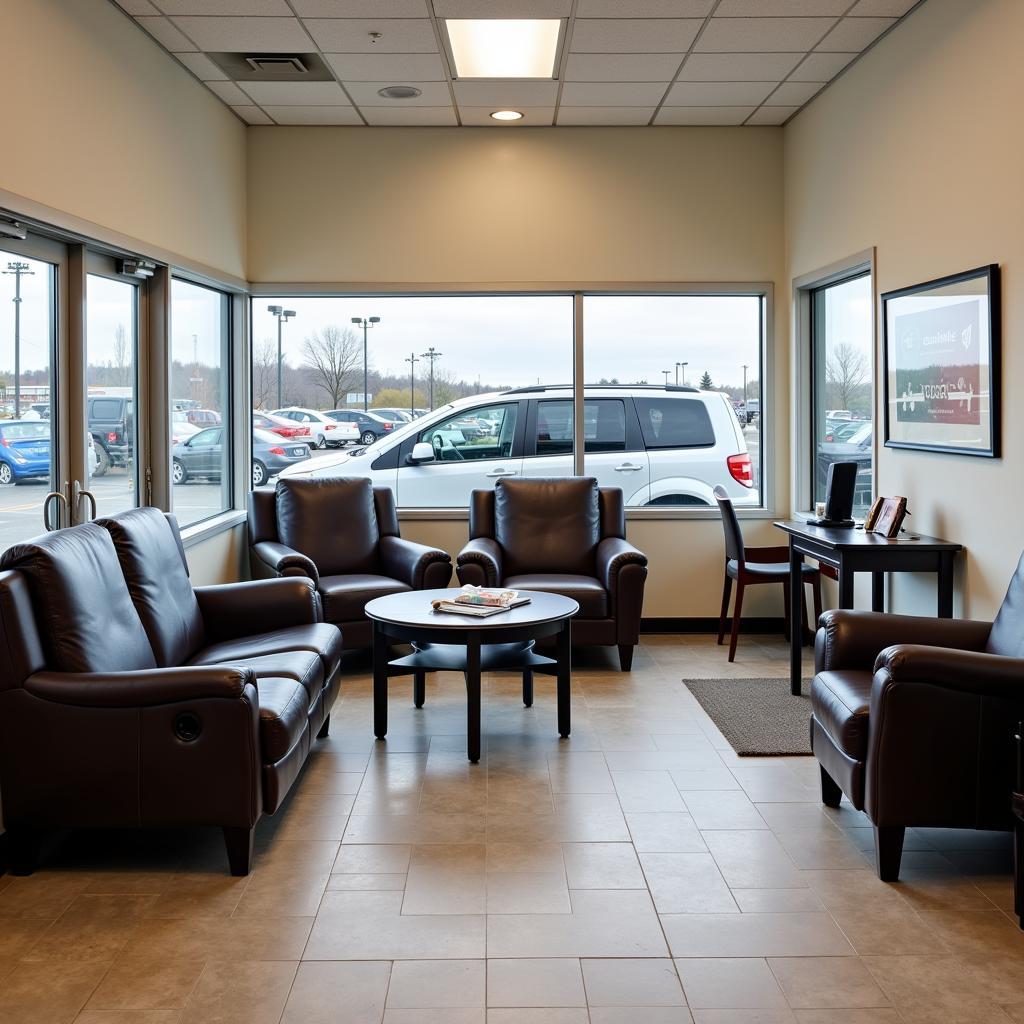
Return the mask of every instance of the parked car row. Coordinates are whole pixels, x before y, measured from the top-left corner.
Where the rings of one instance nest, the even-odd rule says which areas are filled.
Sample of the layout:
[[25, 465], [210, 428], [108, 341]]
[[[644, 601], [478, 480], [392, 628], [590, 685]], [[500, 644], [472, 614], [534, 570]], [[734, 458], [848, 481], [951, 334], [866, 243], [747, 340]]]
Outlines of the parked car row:
[[[49, 481], [51, 473], [51, 425], [48, 419], [36, 418], [18, 420], [0, 421], [0, 485], [18, 484], [29, 480]], [[89, 477], [98, 476], [99, 460], [97, 448], [92, 433], [87, 433], [87, 460]]]
[[[193, 478], [219, 482], [224, 472], [225, 452], [223, 441], [223, 426], [206, 428], [172, 447], [172, 482], [178, 486]], [[270, 431], [257, 428], [253, 430], [252, 459], [252, 484], [257, 487], [263, 485], [273, 476], [310, 458], [311, 450], [308, 442], [286, 439]]]

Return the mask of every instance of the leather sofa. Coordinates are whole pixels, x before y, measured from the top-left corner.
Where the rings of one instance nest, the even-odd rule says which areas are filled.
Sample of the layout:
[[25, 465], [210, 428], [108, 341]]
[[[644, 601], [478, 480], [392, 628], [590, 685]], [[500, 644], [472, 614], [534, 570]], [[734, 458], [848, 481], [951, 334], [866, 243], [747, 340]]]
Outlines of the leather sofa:
[[152, 508], [140, 508], [111, 518], [55, 532], [8, 549], [0, 558], [0, 796], [14, 870], [31, 872], [39, 833], [56, 828], [220, 826], [224, 833], [232, 874], [249, 873], [256, 821], [279, 808], [308, 756], [313, 735], [326, 735], [331, 707], [338, 693], [341, 638], [336, 627], [321, 622], [318, 597], [309, 580], [286, 579], [192, 588], [175, 520]]
[[625, 540], [624, 498], [619, 488], [600, 488], [593, 477], [549, 479], [500, 479], [493, 490], [477, 490], [472, 493], [469, 523], [470, 539], [457, 558], [457, 574], [462, 584], [558, 593], [576, 600], [581, 608], [572, 622], [573, 642], [582, 645], [617, 646], [622, 671], [630, 670], [635, 646], [638, 642], [648, 558]]
[[403, 592], [447, 587], [451, 577], [451, 557], [444, 551], [401, 539], [392, 489], [374, 486], [365, 478], [328, 477], [281, 479], [275, 488], [261, 488], [249, 493], [248, 522], [252, 576], [259, 578], [274, 576], [309, 578], [321, 597], [325, 620], [341, 627], [345, 649], [366, 648], [372, 644], [372, 628], [364, 613], [366, 603], [376, 597]]
[[852, 611], [828, 611], [822, 616], [816, 636], [816, 674], [812, 683], [811, 744], [821, 767], [822, 802], [838, 808], [843, 792], [855, 808], [866, 812], [874, 826], [878, 876], [887, 882], [898, 879], [905, 827], [1010, 829], [1015, 726], [1024, 718], [1024, 564], [1021, 560], [995, 621], [948, 620]]

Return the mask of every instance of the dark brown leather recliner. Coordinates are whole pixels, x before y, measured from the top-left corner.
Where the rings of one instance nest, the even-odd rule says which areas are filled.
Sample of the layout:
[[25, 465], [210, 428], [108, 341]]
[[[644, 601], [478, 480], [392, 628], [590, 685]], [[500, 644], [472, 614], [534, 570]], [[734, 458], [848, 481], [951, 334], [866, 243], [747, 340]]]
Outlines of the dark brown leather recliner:
[[816, 636], [816, 674], [812, 683], [811, 743], [820, 764], [823, 803], [838, 808], [843, 792], [857, 810], [865, 810], [874, 825], [878, 875], [885, 881], [897, 880], [906, 826], [987, 829], [1010, 829], [1015, 725], [1024, 717], [1024, 562], [1022, 558], [994, 623], [926, 618], [853, 611], [826, 611]]
[[470, 540], [457, 558], [457, 574], [462, 584], [558, 593], [576, 600], [581, 607], [572, 624], [574, 644], [618, 647], [621, 670], [631, 669], [634, 646], [638, 643], [648, 558], [625, 540], [625, 518], [622, 491], [617, 488], [600, 488], [593, 477], [549, 479], [500, 479], [493, 490], [477, 490], [472, 493], [469, 524]]
[[367, 478], [283, 478], [275, 487], [251, 491], [247, 502], [251, 572], [256, 578], [270, 575], [307, 577], [312, 580], [322, 600], [324, 619], [341, 627], [345, 649], [370, 647], [373, 629], [364, 614], [365, 605], [374, 598], [396, 593], [447, 587], [451, 577], [451, 558], [445, 551], [401, 539], [392, 489], [372, 486]]
[[318, 597], [308, 580], [291, 579], [192, 588], [175, 522], [154, 508], [140, 508], [109, 519], [59, 531], [10, 548], [0, 558], [0, 798], [16, 871], [31, 871], [38, 833], [55, 828], [211, 825], [223, 827], [232, 873], [245, 875], [250, 868], [254, 827], [261, 815], [277, 810], [305, 762], [313, 734], [326, 735], [330, 710], [339, 688], [340, 636], [336, 627], [320, 622]]

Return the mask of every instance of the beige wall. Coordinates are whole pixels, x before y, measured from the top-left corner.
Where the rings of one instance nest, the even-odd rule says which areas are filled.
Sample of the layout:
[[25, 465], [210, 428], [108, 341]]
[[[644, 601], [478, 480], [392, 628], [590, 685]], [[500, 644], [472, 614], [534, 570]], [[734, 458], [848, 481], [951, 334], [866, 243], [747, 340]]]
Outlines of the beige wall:
[[[1017, 45], [1024, 36], [1024, 5], [1018, 0], [929, 0], [802, 113], [785, 130], [786, 214], [789, 278], [801, 275], [875, 245], [878, 293], [993, 262], [1001, 264], [1003, 288], [1003, 406], [1004, 458], [993, 460], [878, 448], [879, 492], [909, 496], [915, 530], [960, 541], [969, 549], [963, 563], [959, 609], [968, 616], [987, 617], [997, 607], [1024, 541], [1019, 508], [1024, 495], [1024, 406], [1013, 399], [1024, 370], [1021, 324], [1024, 320], [1024, 285], [1016, 274], [1024, 262], [1024, 132], [1014, 104], [1024, 91], [1024, 70]], [[896, 604], [902, 610], [934, 614], [934, 589], [931, 579], [897, 579]]]
[[1, 0], [0, 5], [0, 90], [4, 94], [0, 173], [0, 188], [235, 276], [245, 276], [245, 127], [214, 97], [107, 0]]
[[[784, 295], [782, 130], [711, 128], [422, 129], [258, 128], [249, 131], [249, 273], [253, 282], [416, 285], [683, 282], [770, 282]], [[722, 531], [719, 521], [631, 522], [629, 536], [652, 556], [645, 613], [650, 616], [705, 616], [718, 614], [721, 593]], [[773, 466], [783, 506], [788, 500], [787, 433], [787, 312], [782, 301], [775, 317], [775, 404], [782, 412]], [[405, 535], [457, 552], [466, 539], [465, 522], [406, 523]], [[781, 596], [751, 593], [749, 615], [780, 614]], [[763, 521], [748, 523], [752, 543], [774, 543], [772, 527]]]

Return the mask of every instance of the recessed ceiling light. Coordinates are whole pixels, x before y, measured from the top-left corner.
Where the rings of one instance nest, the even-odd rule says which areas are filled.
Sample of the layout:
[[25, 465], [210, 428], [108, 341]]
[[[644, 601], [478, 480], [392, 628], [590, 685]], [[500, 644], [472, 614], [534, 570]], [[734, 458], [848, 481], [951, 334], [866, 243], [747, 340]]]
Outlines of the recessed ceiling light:
[[414, 86], [402, 85], [392, 85], [379, 89], [377, 94], [383, 98], [401, 100], [414, 98], [422, 95], [422, 90]]
[[521, 112], [513, 110], [498, 110], [490, 114], [490, 117], [499, 121], [516, 121], [521, 119], [525, 116]]
[[457, 74], [458, 78], [554, 78], [560, 19], [445, 19]]

